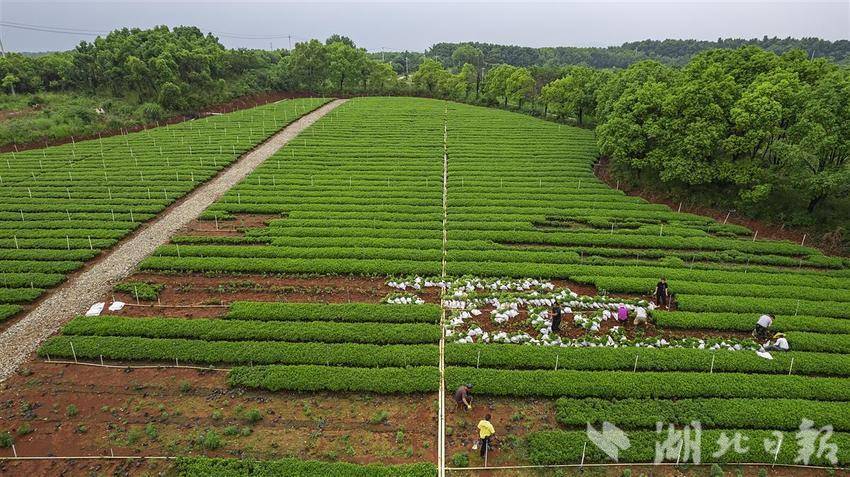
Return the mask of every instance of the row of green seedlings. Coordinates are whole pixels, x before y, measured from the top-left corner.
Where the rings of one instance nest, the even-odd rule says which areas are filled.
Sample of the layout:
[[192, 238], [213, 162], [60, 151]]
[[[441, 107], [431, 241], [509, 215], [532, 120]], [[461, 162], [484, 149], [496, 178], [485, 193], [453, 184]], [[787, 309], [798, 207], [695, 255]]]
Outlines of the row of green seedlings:
[[[91, 359], [169, 361], [178, 360], [203, 364], [318, 364], [353, 367], [394, 367], [414, 365], [435, 365], [439, 350], [434, 344], [374, 344], [383, 341], [397, 342], [397, 339], [375, 339], [363, 338], [356, 342], [297, 333], [267, 337], [262, 340], [230, 336], [223, 337], [170, 338], [176, 334], [168, 330], [159, 337], [151, 330], [143, 330], [137, 334], [123, 334], [126, 330], [89, 330], [70, 324], [65, 335], [51, 338], [40, 350], [41, 356]], [[445, 349], [446, 365], [495, 370], [515, 371], [618, 371], [638, 373], [685, 372], [711, 374], [745, 373], [806, 376], [850, 377], [850, 356], [845, 354], [800, 352], [787, 353], [772, 360], [761, 359], [749, 353], [692, 349], [580, 348], [553, 349], [516, 345], [478, 345], [448, 344]], [[351, 329], [360, 327], [344, 326], [318, 326], [308, 323], [318, 329]], [[284, 326], [267, 328], [292, 329], [292, 324]]]

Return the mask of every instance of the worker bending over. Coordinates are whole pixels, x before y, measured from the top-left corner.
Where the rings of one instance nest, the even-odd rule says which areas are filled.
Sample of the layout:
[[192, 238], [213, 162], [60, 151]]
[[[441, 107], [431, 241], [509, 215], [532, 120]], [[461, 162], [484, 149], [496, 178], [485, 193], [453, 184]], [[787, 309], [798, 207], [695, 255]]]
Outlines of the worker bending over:
[[472, 410], [472, 401], [471, 390], [473, 386], [472, 384], [462, 384], [456, 391], [454, 395], [454, 399], [456, 403], [456, 411], [462, 408], [468, 410]]
[[764, 314], [759, 317], [757, 322], [753, 331], [753, 337], [758, 341], [762, 341], [767, 340], [770, 335], [770, 329], [772, 325], [775, 318], [773, 314]]

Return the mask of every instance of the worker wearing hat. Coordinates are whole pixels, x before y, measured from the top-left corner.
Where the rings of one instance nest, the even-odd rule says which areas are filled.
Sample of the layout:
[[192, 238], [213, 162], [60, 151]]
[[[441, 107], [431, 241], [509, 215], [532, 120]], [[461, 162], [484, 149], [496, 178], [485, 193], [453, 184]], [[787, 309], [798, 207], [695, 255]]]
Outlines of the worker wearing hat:
[[773, 335], [773, 341], [766, 346], [765, 349], [767, 351], [789, 351], [790, 347], [784, 333], [777, 333]]

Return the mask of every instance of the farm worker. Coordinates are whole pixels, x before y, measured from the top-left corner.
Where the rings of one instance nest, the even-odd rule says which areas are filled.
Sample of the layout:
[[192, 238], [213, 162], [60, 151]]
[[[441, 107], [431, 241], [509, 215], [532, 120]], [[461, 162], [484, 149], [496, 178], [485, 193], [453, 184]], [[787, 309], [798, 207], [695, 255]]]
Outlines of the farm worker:
[[491, 423], [491, 414], [487, 414], [484, 419], [479, 422], [477, 426], [479, 432], [480, 442], [480, 454], [482, 458], [484, 458], [489, 448], [492, 437], [495, 433], [495, 429]]
[[773, 337], [774, 339], [773, 343], [765, 347], [765, 351], [788, 351], [790, 348], [788, 341], [785, 337], [784, 333], [776, 333]]
[[454, 395], [454, 399], [456, 403], [456, 410], [461, 409], [462, 407], [468, 410], [472, 410], [472, 397], [470, 393], [473, 386], [472, 384], [462, 384], [456, 391]]
[[618, 310], [618, 314], [617, 318], [619, 322], [624, 322], [628, 321], [628, 310], [624, 304], [620, 304]]
[[551, 332], [558, 332], [559, 330], [562, 318], [562, 310], [558, 302], [556, 301], [552, 309], [553, 317], [551, 325]]
[[658, 307], [665, 306], [669, 309], [669, 291], [667, 282], [665, 277], [661, 277], [660, 281], [657, 284], [653, 294], [655, 295], [656, 299], [656, 303]]
[[759, 317], [753, 331], [753, 335], [758, 341], [762, 341], [768, 338], [770, 328], [775, 318], [772, 314], [764, 314]]
[[635, 315], [634, 324], [637, 325], [646, 324], [648, 318], [646, 309], [642, 307], [635, 307]]

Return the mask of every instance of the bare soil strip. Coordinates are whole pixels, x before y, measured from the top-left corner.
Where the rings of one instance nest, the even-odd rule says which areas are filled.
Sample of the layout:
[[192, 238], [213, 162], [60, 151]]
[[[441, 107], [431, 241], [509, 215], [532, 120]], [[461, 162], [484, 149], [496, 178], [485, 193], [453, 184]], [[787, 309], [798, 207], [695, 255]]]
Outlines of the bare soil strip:
[[0, 335], [0, 382], [9, 377], [19, 365], [23, 363], [41, 342], [53, 334], [67, 321], [76, 315], [85, 312], [90, 305], [98, 300], [118, 281], [127, 276], [138, 263], [161, 245], [167, 242], [171, 236], [195, 219], [209, 206], [248, 175], [263, 162], [310, 125], [346, 100], [335, 100], [302, 117], [241, 158], [214, 178], [189, 194], [175, 207], [167, 210], [152, 222], [141, 227], [136, 233], [120, 244], [92, 266], [56, 289], [27, 314]]

